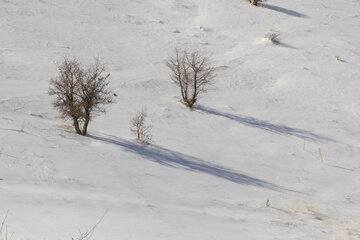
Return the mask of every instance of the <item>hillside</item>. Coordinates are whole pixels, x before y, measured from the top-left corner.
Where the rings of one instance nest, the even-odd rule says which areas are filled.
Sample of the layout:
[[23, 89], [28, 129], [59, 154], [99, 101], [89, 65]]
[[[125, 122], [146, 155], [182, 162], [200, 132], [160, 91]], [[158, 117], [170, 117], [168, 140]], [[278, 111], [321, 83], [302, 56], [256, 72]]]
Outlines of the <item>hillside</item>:
[[[65, 239], [76, 238], [79, 229], [86, 231], [107, 212], [91, 239], [178, 240], [289, 239], [360, 239], [360, 96], [359, 92], [360, 62], [360, 0], [269, 0], [260, 7], [253, 6], [243, 0], [208, 1], [200, 0], [0, 0], [0, 220], [9, 209], [7, 224], [9, 232], [14, 232], [12, 240]], [[77, 56], [85, 64], [90, 64], [96, 56], [102, 60], [111, 76], [111, 88], [117, 95], [116, 102], [108, 107], [106, 115], [97, 116], [89, 125], [89, 137], [76, 135], [70, 122], [64, 122], [51, 104], [53, 100], [47, 93], [50, 79], [57, 75], [57, 67], [65, 57]], [[200, 98], [194, 109], [190, 110], [180, 103], [179, 89], [171, 82], [165, 62], [176, 47], [199, 50], [212, 56], [217, 76], [210, 90]], [[131, 118], [142, 108], [147, 108], [155, 142], [147, 147], [136, 142], [129, 128]], [[271, 44], [264, 36], [271, 31], [280, 33], [280, 45]]]

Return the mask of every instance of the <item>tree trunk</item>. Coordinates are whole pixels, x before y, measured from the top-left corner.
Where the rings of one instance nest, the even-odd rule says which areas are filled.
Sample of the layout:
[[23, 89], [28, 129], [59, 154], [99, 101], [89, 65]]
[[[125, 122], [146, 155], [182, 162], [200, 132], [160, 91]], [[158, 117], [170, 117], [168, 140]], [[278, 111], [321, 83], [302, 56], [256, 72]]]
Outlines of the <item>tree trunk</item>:
[[78, 119], [74, 117], [73, 120], [73, 124], [75, 129], [77, 133], [78, 134], [82, 135], [82, 133], [80, 129]]
[[87, 130], [90, 119], [90, 114], [88, 110], [85, 110], [86, 114], [85, 115], [85, 119], [83, 127], [82, 135], [85, 136], [87, 135]]

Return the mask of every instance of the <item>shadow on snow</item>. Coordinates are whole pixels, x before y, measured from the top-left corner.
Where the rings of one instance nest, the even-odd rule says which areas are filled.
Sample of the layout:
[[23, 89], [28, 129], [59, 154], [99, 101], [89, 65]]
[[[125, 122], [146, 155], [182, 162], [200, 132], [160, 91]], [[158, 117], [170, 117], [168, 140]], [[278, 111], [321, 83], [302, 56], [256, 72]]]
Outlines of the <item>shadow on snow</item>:
[[282, 187], [257, 178], [251, 177], [246, 175], [218, 165], [207, 162], [193, 156], [187, 155], [161, 147], [153, 145], [143, 145], [111, 136], [108, 138], [96, 136], [89, 136], [90, 138], [119, 146], [130, 152], [135, 153], [146, 159], [160, 164], [169, 167], [181, 169], [207, 174], [239, 184], [241, 184], [260, 187], [277, 191], [290, 191]]
[[201, 106], [197, 106], [195, 109], [203, 112], [209, 114], [211, 114], [229, 119], [253, 128], [258, 128], [263, 130], [281, 135], [293, 136], [301, 139], [316, 142], [336, 142], [332, 139], [321, 135], [315, 134], [309, 131], [290, 127], [283, 125], [270, 123], [266, 121], [260, 120], [252, 117], [233, 115], [235, 114], [224, 113], [207, 107]]
[[291, 16], [304, 18], [308, 17], [306, 15], [295, 11], [280, 7], [268, 4], [261, 4], [261, 6], [267, 9], [268, 9], [283, 13]]

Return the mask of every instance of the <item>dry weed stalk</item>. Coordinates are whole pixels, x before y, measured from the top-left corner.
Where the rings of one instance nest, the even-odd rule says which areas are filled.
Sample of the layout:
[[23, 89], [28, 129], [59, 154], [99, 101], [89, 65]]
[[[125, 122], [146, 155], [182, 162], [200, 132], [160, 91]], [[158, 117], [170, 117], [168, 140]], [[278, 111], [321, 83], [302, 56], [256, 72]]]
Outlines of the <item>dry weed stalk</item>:
[[311, 205], [309, 206], [307, 206], [307, 211], [311, 213], [317, 220], [323, 220], [322, 216], [321, 215], [317, 209], [315, 209], [315, 207]]
[[12, 233], [10, 236], [10, 238], [8, 234], [8, 229], [6, 224], [5, 224], [9, 211], [7, 211], [3, 220], [1, 224], [0, 231], [0, 240], [11, 240], [13, 235]]
[[20, 129], [20, 132], [24, 132], [25, 124], [25, 122], [23, 122]]
[[[103, 215], [98, 221], [91, 229], [85, 232], [81, 232], [79, 229], [79, 235], [76, 240], [89, 240], [92, 236], [95, 230], [102, 221], [104, 218], [107, 212], [106, 210]], [[73, 237], [72, 240], [75, 240]]]
[[320, 148], [318, 149], [319, 153], [321, 162], [324, 163], [324, 159], [322, 155], [321, 149]]
[[340, 57], [340, 56], [335, 56], [336, 60], [342, 62], [347, 62]]

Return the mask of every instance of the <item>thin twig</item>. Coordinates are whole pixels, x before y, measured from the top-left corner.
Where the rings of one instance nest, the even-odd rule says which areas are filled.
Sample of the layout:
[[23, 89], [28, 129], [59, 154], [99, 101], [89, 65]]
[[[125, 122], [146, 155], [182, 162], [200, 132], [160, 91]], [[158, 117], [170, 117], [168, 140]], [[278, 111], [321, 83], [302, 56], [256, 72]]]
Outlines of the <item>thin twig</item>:
[[0, 235], [2, 233], [4, 225], [8, 215], [9, 211], [8, 209], [7, 211], [1, 225], [0, 230]]
[[[100, 223], [101, 223], [105, 216], [108, 210], [106, 210], [102, 216], [94, 226], [93, 224], [93, 227], [89, 230], [84, 233], [82, 233], [79, 229], [79, 235], [78, 240], [89, 240], [92, 236], [95, 230]], [[72, 239], [74, 240], [73, 237]]]

